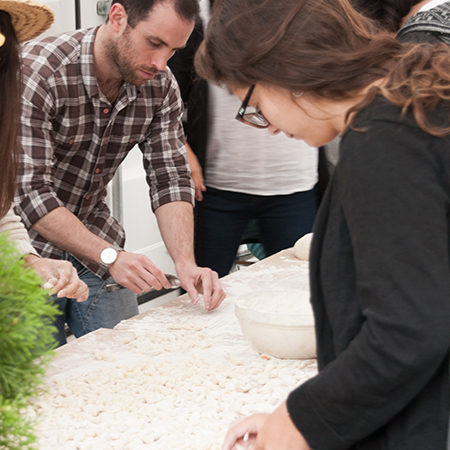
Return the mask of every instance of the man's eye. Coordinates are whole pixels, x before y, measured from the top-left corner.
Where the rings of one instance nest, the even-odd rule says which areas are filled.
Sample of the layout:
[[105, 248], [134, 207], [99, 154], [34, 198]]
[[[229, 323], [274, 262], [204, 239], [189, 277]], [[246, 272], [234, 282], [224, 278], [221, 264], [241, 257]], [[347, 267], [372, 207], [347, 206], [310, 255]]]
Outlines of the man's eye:
[[154, 48], [158, 48], [162, 46], [163, 45], [159, 42], [153, 42], [151, 41], [149, 42], [152, 47]]

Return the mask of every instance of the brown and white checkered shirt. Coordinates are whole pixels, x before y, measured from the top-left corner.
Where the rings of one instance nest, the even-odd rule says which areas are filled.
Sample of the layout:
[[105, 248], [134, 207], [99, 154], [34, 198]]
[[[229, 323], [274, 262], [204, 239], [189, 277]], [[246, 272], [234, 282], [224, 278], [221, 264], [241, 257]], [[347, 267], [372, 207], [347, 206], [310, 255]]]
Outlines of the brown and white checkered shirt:
[[[33, 244], [43, 256], [58, 258], [64, 253], [30, 228], [33, 224], [57, 207], [64, 206], [77, 216], [89, 230], [116, 246], [123, 247], [125, 239], [124, 229], [112, 216], [105, 202], [106, 186], [129, 151], [137, 144], [142, 152], [152, 209], [173, 201], [194, 202], [194, 190], [186, 158], [182, 125], [182, 103], [176, 81], [170, 71], [160, 73], [139, 87], [124, 82], [115, 104], [111, 104], [100, 90], [94, 73], [93, 46], [97, 28], [29, 42], [23, 48], [22, 56], [24, 89], [20, 139], [21, 147], [16, 208], [30, 232]], [[105, 276], [105, 272], [100, 266], [82, 262], [99, 276]]]

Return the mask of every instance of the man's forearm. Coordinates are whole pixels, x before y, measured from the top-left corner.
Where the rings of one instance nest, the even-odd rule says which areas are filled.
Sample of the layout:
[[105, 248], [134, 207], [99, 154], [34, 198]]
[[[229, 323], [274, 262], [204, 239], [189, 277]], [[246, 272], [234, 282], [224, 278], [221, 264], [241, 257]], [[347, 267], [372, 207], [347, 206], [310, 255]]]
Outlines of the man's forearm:
[[195, 260], [193, 245], [193, 207], [189, 202], [178, 201], [165, 204], [158, 208], [155, 212], [163, 239], [170, 254], [175, 263], [177, 274], [184, 288], [194, 303], [198, 303], [201, 293], [205, 308], [209, 311], [218, 307], [224, 299], [226, 294], [221, 286], [217, 273], [208, 268], [198, 267]]
[[108, 242], [95, 235], [72, 213], [64, 207], [60, 207], [53, 210], [34, 224], [32, 228], [54, 245], [72, 254], [93, 262], [98, 263], [100, 258], [101, 251], [106, 247], [111, 246]]
[[193, 208], [191, 204], [183, 201], [178, 201], [165, 204], [158, 208], [155, 212], [162, 237], [171, 257], [176, 265], [181, 264], [195, 264], [195, 260], [193, 248]]

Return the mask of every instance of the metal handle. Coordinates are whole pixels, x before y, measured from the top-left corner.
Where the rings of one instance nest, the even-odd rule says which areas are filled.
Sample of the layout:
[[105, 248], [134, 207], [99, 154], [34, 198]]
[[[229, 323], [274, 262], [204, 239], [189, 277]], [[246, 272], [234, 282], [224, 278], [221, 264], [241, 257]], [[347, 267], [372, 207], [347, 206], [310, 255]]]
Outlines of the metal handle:
[[[169, 282], [172, 289], [178, 288], [182, 285], [181, 284], [180, 280], [174, 275], [170, 274], [165, 274], [165, 275]], [[117, 290], [124, 289], [124, 286], [121, 285], [117, 283], [110, 283], [105, 285], [105, 290], [108, 292], [112, 292]], [[146, 292], [151, 292], [156, 290], [157, 289], [153, 288]]]

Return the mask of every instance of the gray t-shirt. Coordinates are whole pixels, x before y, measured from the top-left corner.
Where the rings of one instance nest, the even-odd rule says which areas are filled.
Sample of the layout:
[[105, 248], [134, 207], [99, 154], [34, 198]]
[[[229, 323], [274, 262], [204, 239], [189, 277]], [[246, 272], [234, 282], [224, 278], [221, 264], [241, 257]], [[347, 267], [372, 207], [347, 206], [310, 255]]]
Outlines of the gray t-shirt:
[[226, 89], [210, 84], [210, 132], [207, 150], [207, 166], [205, 176], [206, 185], [218, 189], [257, 195], [283, 195], [312, 189], [318, 180], [317, 166], [318, 162], [318, 149], [308, 146], [304, 141], [292, 139], [281, 133], [277, 135], [271, 135], [265, 130], [257, 129], [234, 120], [241, 103], [240, 100]]

